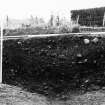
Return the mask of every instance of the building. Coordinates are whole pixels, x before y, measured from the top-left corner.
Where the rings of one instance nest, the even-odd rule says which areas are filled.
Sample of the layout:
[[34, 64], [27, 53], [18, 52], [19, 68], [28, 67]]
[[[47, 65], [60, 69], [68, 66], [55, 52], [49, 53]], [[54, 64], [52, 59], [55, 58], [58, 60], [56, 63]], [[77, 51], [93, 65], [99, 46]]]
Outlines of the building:
[[97, 26], [100, 27], [105, 26], [105, 7], [101, 7], [99, 8], [93, 8], [87, 9], [73, 10], [71, 12], [71, 20], [76, 23], [77, 23], [81, 26], [90, 26], [88, 27], [92, 26], [91, 27]]

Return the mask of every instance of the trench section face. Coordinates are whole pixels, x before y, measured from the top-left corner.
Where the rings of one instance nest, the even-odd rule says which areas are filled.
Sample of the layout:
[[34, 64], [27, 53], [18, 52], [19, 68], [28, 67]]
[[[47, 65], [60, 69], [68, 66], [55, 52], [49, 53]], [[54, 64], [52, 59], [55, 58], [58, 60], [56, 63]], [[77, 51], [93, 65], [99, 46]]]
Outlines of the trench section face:
[[[28, 89], [29, 91], [48, 94], [49, 91], [52, 91], [56, 93], [60, 93], [64, 91], [66, 89], [80, 89], [82, 85], [83, 86], [86, 87], [91, 85], [92, 84], [102, 86], [104, 85], [105, 75], [105, 38], [100, 37], [99, 36], [97, 41], [96, 42], [94, 41], [95, 35], [94, 37], [90, 36], [80, 36], [82, 37], [75, 36], [71, 36], [68, 35], [64, 36], [57, 36], [42, 38], [19, 39], [11, 40], [4, 40], [3, 43], [3, 83], [22, 86]], [[84, 43], [84, 39], [88, 39], [89, 41], [88, 43]]]

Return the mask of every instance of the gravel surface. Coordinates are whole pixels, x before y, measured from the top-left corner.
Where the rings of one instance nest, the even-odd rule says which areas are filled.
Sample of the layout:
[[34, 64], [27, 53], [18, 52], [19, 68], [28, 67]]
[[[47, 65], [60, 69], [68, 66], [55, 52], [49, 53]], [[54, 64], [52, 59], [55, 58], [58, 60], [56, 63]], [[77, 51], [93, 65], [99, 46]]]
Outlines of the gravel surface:
[[46, 97], [42, 95], [35, 93], [31, 93], [21, 89], [21, 88], [15, 86], [5, 85], [7, 84], [2, 84], [0, 87], [0, 105], [105, 105], [105, 92], [104, 88], [98, 91], [86, 92], [88, 93], [75, 95], [72, 94], [72, 96], [70, 93], [67, 99], [64, 99], [64, 97], [61, 98], [63, 99], [59, 98], [49, 99]]
[[7, 84], [2, 84], [0, 90], [0, 105], [49, 105], [47, 99], [44, 97], [35, 93], [30, 93], [22, 90], [22, 89], [15, 86], [5, 85]]

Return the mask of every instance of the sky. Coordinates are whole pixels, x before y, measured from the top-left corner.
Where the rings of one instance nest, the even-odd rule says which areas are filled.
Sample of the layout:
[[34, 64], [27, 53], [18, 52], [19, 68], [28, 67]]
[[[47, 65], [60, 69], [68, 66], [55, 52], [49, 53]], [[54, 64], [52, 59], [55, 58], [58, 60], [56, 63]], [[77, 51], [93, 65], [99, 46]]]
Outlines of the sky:
[[30, 15], [37, 16], [44, 18], [46, 20], [48, 20], [49, 19], [51, 14], [53, 14], [58, 15], [62, 17], [66, 17], [68, 20], [70, 17], [70, 10], [78, 9], [91, 8], [97, 7], [101, 7], [105, 6], [105, 0], [2, 0], [2, 2], [0, 2], [0, 16], [1, 14], [3, 18], [4, 17], [8, 15], [9, 18], [19, 19], [23, 19], [30, 18]]

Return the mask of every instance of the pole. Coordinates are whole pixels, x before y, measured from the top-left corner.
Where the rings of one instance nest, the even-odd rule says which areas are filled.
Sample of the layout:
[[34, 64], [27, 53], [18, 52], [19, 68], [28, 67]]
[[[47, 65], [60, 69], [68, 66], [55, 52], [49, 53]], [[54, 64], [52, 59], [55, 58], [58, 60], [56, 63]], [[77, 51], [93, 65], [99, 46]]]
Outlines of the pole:
[[79, 14], [77, 17], [77, 21], [76, 21], [78, 25], [79, 23]]
[[0, 24], [1, 22], [0, 27], [1, 31], [0, 29], [1, 32], [0, 41], [0, 85], [2, 82], [2, 59], [3, 61], [2, 57], [3, 53], [2, 55], [3, 51], [3, 22], [2, 15], [0, 21], [1, 19]]
[[103, 28], [105, 25], [105, 13], [104, 11], [103, 22]]

